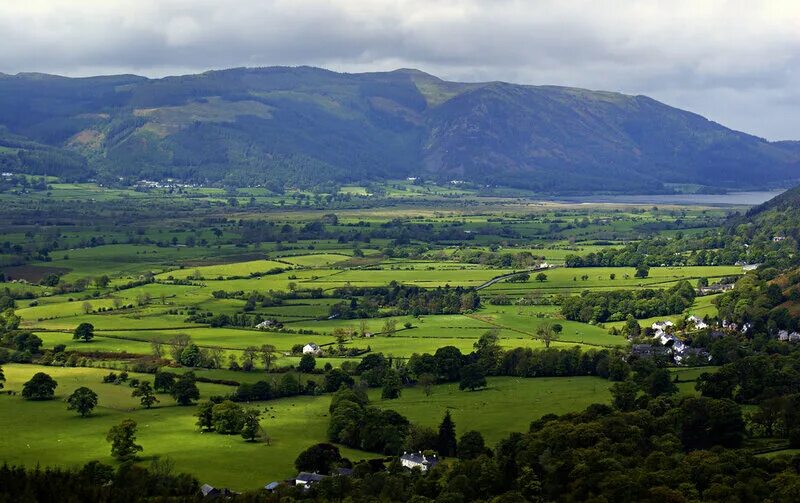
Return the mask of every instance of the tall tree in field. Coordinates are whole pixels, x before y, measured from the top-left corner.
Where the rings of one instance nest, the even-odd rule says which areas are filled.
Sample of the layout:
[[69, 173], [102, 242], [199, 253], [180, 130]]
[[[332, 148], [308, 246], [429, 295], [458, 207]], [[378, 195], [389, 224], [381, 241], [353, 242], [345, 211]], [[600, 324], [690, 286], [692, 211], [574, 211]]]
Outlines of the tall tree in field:
[[424, 373], [419, 376], [417, 380], [418, 384], [422, 387], [423, 391], [426, 396], [431, 396], [433, 389], [433, 385], [436, 384], [436, 376], [431, 373]]
[[144, 408], [151, 409], [152, 405], [159, 402], [157, 398], [154, 393], [153, 387], [149, 381], [143, 381], [138, 387], [133, 390], [131, 397], [140, 397], [140, 403]]
[[258, 436], [260, 428], [259, 417], [260, 419], [260, 412], [255, 409], [249, 409], [245, 411], [243, 426], [241, 432], [242, 437], [251, 442], [255, 440]]
[[468, 389], [472, 391], [478, 388], [484, 387], [487, 385], [487, 381], [484, 372], [478, 364], [465, 365], [461, 370], [461, 378], [459, 386], [459, 389], [463, 390]]
[[361, 319], [359, 322], [359, 336], [361, 337], [365, 337], [367, 332], [369, 331], [368, 326], [366, 319]]
[[83, 322], [77, 326], [73, 333], [73, 340], [81, 340], [85, 342], [89, 342], [94, 336], [94, 327], [92, 324]]
[[98, 402], [98, 398], [97, 394], [87, 387], [79, 387], [67, 398], [68, 410], [75, 410], [83, 417], [87, 416], [96, 406]]
[[264, 365], [265, 371], [269, 371], [276, 349], [274, 345], [269, 344], [265, 344], [260, 347], [259, 351]]
[[556, 340], [560, 337], [553, 328], [553, 325], [548, 322], [542, 324], [537, 328], [535, 333], [535, 337], [544, 343], [545, 348], [549, 348], [552, 341]]
[[387, 319], [384, 324], [382, 330], [382, 335], [389, 337], [395, 336], [397, 322], [393, 319]]
[[382, 385], [382, 399], [396, 399], [400, 397], [402, 389], [402, 382], [399, 373], [393, 369], [387, 369], [384, 375]]
[[312, 354], [304, 354], [301, 359], [298, 365], [298, 370], [303, 373], [309, 373], [313, 371], [316, 365], [316, 360]]
[[53, 398], [55, 389], [57, 387], [57, 383], [52, 377], [47, 374], [42, 372], [38, 372], [27, 382], [23, 386], [22, 395], [25, 399], [32, 400], [49, 400]]
[[170, 393], [177, 403], [182, 406], [191, 405], [193, 400], [197, 400], [200, 396], [199, 391], [196, 385], [194, 373], [188, 372], [178, 378], [174, 384]]
[[142, 446], [135, 443], [136, 439], [137, 423], [131, 419], [125, 419], [118, 425], [112, 427], [109, 431], [106, 437], [107, 442], [111, 443], [111, 452], [112, 456], [121, 461], [127, 461], [135, 459], [137, 453], [143, 450]]
[[439, 427], [437, 447], [440, 455], [445, 456], [454, 456], [457, 451], [457, 441], [455, 424], [452, 419], [448, 409]]

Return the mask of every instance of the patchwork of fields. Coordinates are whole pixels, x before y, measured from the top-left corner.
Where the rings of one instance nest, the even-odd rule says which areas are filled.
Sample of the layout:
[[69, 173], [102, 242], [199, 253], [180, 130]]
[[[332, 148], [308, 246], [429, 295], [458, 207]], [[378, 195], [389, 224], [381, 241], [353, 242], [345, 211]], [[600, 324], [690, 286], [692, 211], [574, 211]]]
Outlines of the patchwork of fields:
[[[67, 208], [93, 201], [88, 207], [98, 225], [72, 224], [48, 233], [0, 226], [4, 239], [35, 249], [57, 239], [59, 247], [45, 258], [32, 254], [25, 264], [7, 267], [7, 288], [22, 330], [29, 330], [42, 340], [42, 350], [63, 349], [85, 368], [4, 363], [5, 390], [17, 392], [36, 371], [48, 372], [59, 384], [53, 401], [29, 402], [16, 395], [0, 394], [0, 463], [78, 465], [95, 459], [113, 464], [104, 437], [110, 427], [129, 417], [137, 420], [144, 464], [160, 456], [172, 458], [178, 468], [214, 485], [247, 490], [294, 474], [293, 461], [304, 448], [327, 440], [330, 394], [319, 393], [252, 403], [263, 412], [261, 423], [271, 442], [245, 443], [240, 437], [198, 432], [194, 407], [179, 407], [169, 395], [157, 395], [162, 403], [150, 410], [141, 409], [128, 386], [100, 383], [109, 369], [125, 369], [156, 352], [177, 374], [193, 370], [202, 378], [240, 383], [277, 382], [285, 369], [300, 364], [298, 348], [313, 342], [327, 352], [316, 359], [316, 367], [353, 369], [365, 355], [380, 353], [398, 362], [451, 345], [467, 356], [485, 333], [496, 335], [499, 349], [546, 348], [539, 332], [558, 324], [561, 330], [548, 347], [627, 351], [628, 339], [610, 332], [624, 322], [602, 325], [565, 320], [557, 304], [559, 296], [616, 290], [667, 289], [684, 280], [695, 286], [702, 277], [710, 282], [743, 274], [740, 266], [651, 267], [646, 278], [638, 278], [634, 267], [565, 267], [566, 256], [610, 251], [646, 235], [648, 225], [671, 237], [679, 220], [687, 235], [699, 235], [725, 214], [721, 209], [559, 205], [474, 197], [467, 191], [399, 184], [387, 190], [389, 200], [420, 202], [372, 209], [344, 208], [333, 213], [308, 207], [306, 195], [293, 194], [295, 205], [283, 211], [284, 199], [261, 188], [242, 190], [231, 196], [221, 189], [186, 189], [195, 199], [57, 183], [52, 191]], [[398, 411], [413, 423], [436, 428], [446, 410], [452, 414], [459, 432], [480, 430], [490, 446], [513, 431], [526, 431], [531, 421], [548, 413], [560, 414], [610, 401], [610, 382], [597, 376], [540, 378], [490, 377], [486, 389], [475, 392], [459, 391], [457, 383], [434, 384], [429, 397], [419, 386], [406, 386], [397, 400], [383, 400], [379, 389], [368, 390], [373, 405]], [[379, 305], [364, 289], [394, 289], [419, 286], [420, 291], [473, 292], [480, 296], [480, 306], [446, 310], [436, 303], [416, 312], [402, 303]], [[169, 351], [169, 341], [184, 336], [201, 349], [220, 353], [221, 369], [182, 368]], [[99, 394], [99, 407], [85, 420], [66, 410], [65, 397], [80, 385], [89, 387]], [[229, 369], [228, 360], [243, 362], [247, 353], [264, 346], [273, 348], [270, 370], [257, 358], [252, 372]], [[717, 314], [712, 297], [699, 297], [685, 313], [639, 321], [643, 326], [664, 318]], [[134, 227], [112, 224], [126, 209], [152, 203], [154, 212]], [[199, 382], [201, 399], [233, 394], [235, 386]], [[73, 331], [84, 322], [94, 326], [94, 338], [89, 342], [73, 340]], [[342, 187], [342, 194], [369, 199], [367, 187]], [[343, 455], [356, 460], [376, 455], [344, 448]], [[681, 392], [693, 393], [692, 373], [682, 377]], [[0, 201], [22, 209], [23, 202], [0, 193]], [[322, 374], [303, 374], [302, 381], [324, 382]], [[520, 272], [531, 272], [527, 281], [507, 281]], [[46, 206], [49, 199], [33, 193], [30, 200]], [[255, 320], [270, 320], [269, 329], [257, 330]], [[168, 206], [170, 219], [151, 218]], [[131, 372], [131, 377], [152, 381], [152, 375]], [[8, 264], [17, 257], [10, 253], [0, 256]], [[542, 278], [533, 268], [546, 262]], [[460, 207], [446, 198], [463, 196]]]

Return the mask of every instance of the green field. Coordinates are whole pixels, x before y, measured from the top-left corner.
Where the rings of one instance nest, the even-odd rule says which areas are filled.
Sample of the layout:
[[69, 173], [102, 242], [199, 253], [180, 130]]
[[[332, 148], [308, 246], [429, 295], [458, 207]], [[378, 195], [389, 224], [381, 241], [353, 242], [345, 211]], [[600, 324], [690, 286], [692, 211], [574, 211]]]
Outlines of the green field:
[[[56, 401], [26, 402], [18, 396], [0, 394], [0, 462], [74, 466], [95, 459], [112, 464], [104, 434], [126, 416], [137, 420], [144, 465], [157, 456], [168, 456], [181, 469], [212, 485], [248, 489], [294, 475], [293, 460], [306, 447], [326, 440], [330, 395], [300, 396], [253, 404], [266, 412], [261, 421], [272, 445], [196, 431], [193, 407], [177, 407], [168, 395], [152, 410], [139, 409], [128, 388], [99, 382], [110, 369], [122, 370], [152, 359], [154, 345], [184, 334], [202, 349], [222, 350], [223, 368], [193, 369], [178, 367], [166, 345], [159, 365], [180, 373], [194, 370], [200, 377], [245, 383], [281, 378], [273, 366], [267, 373], [259, 359], [252, 373], [228, 369], [229, 356], [242, 363], [246, 347], [275, 346], [274, 367], [297, 366], [301, 357], [292, 348], [314, 342], [327, 351], [339, 348], [334, 333], [368, 331], [373, 337], [345, 336], [342, 349], [316, 358], [316, 367], [353, 368], [365, 354], [383, 353], [399, 365], [413, 355], [452, 345], [468, 356], [481, 336], [493, 330], [502, 349], [545, 347], [536, 330], [556, 322], [564, 328], [550, 347], [627, 350], [629, 341], [608, 331], [622, 323], [599, 325], [565, 320], [560, 313], [560, 296], [619, 289], [669, 288], [680, 281], [714, 280], [742, 274], [741, 267], [720, 265], [652, 267], [647, 278], [634, 278], [634, 267], [564, 268], [567, 256], [613, 251], [651, 237], [703, 236], [714, 231], [729, 209], [721, 208], [566, 204], [531, 200], [525, 194], [396, 180], [383, 185], [337, 186], [330, 194], [292, 188], [277, 194], [264, 187], [107, 188], [94, 183], [58, 183], [54, 178], [47, 191], [0, 192], [0, 268], [12, 281], [0, 284], [0, 297], [7, 287], [22, 328], [42, 338], [44, 351], [63, 345], [80, 368], [44, 367], [33, 364], [4, 364], [7, 390], [16, 391], [35, 371], [44, 370], [59, 380]], [[435, 385], [429, 398], [419, 387], [405, 387], [398, 400], [381, 400], [379, 388], [369, 392], [374, 405], [397, 410], [415, 423], [436, 427], [447, 409], [453, 414], [459, 434], [472, 429], [482, 432], [490, 445], [545, 414], [580, 410], [592, 403], [609, 401], [609, 381], [590, 376], [530, 379], [491, 377], [485, 390], [462, 393], [455, 383]], [[426, 306], [432, 310], [414, 310], [401, 300], [386, 304], [377, 298], [402, 286], [442, 292], [475, 288], [482, 301], [478, 308]], [[65, 409], [64, 397], [83, 384], [98, 392], [101, 404], [91, 418], [83, 419]], [[687, 314], [715, 315], [714, 297], [699, 297], [687, 312], [641, 321], [643, 327], [664, 318], [676, 320]], [[508, 275], [529, 270], [544, 260], [549, 264], [544, 281], [508, 282]], [[680, 392], [695, 393], [694, 381], [703, 369], [678, 369]], [[72, 331], [81, 323], [92, 323], [96, 336], [89, 342], [73, 341]], [[200, 383], [202, 397], [230, 394], [234, 387]], [[255, 329], [256, 320], [277, 320], [283, 328]], [[357, 459], [376, 455], [343, 448], [344, 455]], [[38, 225], [26, 224], [24, 216], [34, 208]], [[379, 287], [383, 293], [351, 293], [364, 287]], [[340, 317], [343, 305], [364, 310]], [[397, 330], [391, 335], [383, 328], [393, 321]], [[321, 384], [322, 373], [305, 376]]]

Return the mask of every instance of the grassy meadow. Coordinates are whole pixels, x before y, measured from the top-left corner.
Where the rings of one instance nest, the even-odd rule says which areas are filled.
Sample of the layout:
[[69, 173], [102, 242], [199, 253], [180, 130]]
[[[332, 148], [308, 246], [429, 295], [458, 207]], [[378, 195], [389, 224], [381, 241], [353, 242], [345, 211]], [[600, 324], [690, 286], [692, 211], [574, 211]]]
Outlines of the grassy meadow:
[[[126, 417], [138, 422], [143, 466], [156, 457], [170, 457], [179, 469], [213, 485], [247, 490], [294, 475], [293, 461], [303, 449], [327, 439], [329, 395], [306, 395], [250, 404], [264, 411], [261, 423], [271, 442], [248, 443], [237, 437], [198, 432], [194, 406], [180, 407], [166, 394], [152, 410], [141, 410], [127, 385], [101, 384], [102, 376], [153, 357], [154, 346], [184, 334], [201, 349], [222, 351], [223, 368], [189, 369], [165, 360], [176, 373], [194, 370], [199, 377], [244, 383], [281, 378], [258, 361], [252, 373], [228, 369], [229, 357], [241, 361], [248, 347], [274, 346], [274, 367], [298, 366], [301, 357], [292, 349], [313, 342], [327, 349], [341, 345], [351, 353], [317, 358], [316, 367], [353, 368], [366, 355], [380, 353], [401, 360], [451, 345], [468, 355], [482, 335], [493, 330], [501, 348], [545, 348], [536, 331], [546, 324], [559, 323], [564, 329], [550, 347], [627, 350], [629, 341], [608, 331], [622, 323], [592, 324], [564, 320], [556, 303], [559, 296], [620, 289], [668, 288], [680, 281], [716, 280], [742, 274], [741, 267], [720, 265], [652, 267], [647, 278], [636, 278], [634, 267], [564, 267], [566, 256], [610, 251], [651, 236], [701, 235], [720, 222], [730, 209], [674, 206], [590, 205], [534, 201], [523, 195], [482, 194], [477, 190], [401, 180], [381, 186], [345, 186], [325, 195], [296, 189], [277, 194], [266, 188], [226, 189], [215, 187], [108, 188], [92, 183], [52, 183], [47, 192], [0, 193], [0, 253], [0, 292], [12, 298], [20, 327], [40, 337], [44, 352], [62, 346], [83, 368], [4, 363], [5, 391], [17, 392], [35, 372], [48, 372], [59, 384], [54, 401], [29, 402], [14, 394], [0, 394], [0, 463], [76, 466], [94, 459], [114, 465], [104, 434]], [[416, 386], [404, 387], [398, 400], [381, 400], [379, 388], [369, 390], [373, 405], [396, 410], [413, 422], [436, 428], [446, 410], [452, 413], [459, 433], [479, 430], [491, 446], [511, 432], [527, 430], [531, 421], [549, 413], [561, 414], [610, 400], [609, 381], [589, 376], [527, 379], [491, 376], [486, 390], [459, 392], [457, 383], [436, 384], [428, 397]], [[476, 289], [481, 307], [442, 314], [409, 314], [393, 307], [378, 306], [371, 317], [346, 319], [331, 314], [334, 305], [354, 302], [342, 289], [391, 286]], [[78, 386], [88, 386], [99, 395], [99, 406], [88, 419], [66, 410], [65, 397]], [[699, 297], [687, 312], [640, 321], [644, 326], [661, 319], [717, 314], [712, 297]], [[544, 281], [508, 282], [508, 275], [530, 269], [533, 262], [549, 264]], [[680, 391], [691, 394], [699, 369], [679, 369]], [[235, 391], [231, 385], [199, 383], [202, 399]], [[96, 335], [90, 342], [75, 341], [71, 332], [82, 323], [92, 324]], [[255, 329], [255, 318], [278, 321], [283, 328]], [[21, 216], [35, 206], [40, 224], [29, 226]], [[342, 448], [343, 455], [355, 460], [376, 455]], [[335, 338], [337, 332], [355, 333], [363, 329], [375, 336]], [[211, 324], [209, 319], [227, 315], [228, 323]], [[131, 372], [131, 377], [152, 381], [152, 375]], [[358, 306], [370, 302], [365, 296], [355, 296]], [[246, 323], [234, 326], [232, 318], [246, 318]], [[393, 334], [386, 333], [387, 322], [397, 327]], [[322, 374], [305, 377], [322, 383]], [[167, 347], [162, 357], [172, 360]]]

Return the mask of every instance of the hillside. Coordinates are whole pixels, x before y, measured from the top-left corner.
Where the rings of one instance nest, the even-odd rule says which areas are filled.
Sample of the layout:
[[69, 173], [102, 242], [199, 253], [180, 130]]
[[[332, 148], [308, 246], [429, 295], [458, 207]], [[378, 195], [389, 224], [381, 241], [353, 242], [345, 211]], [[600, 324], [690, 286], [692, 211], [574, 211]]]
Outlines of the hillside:
[[439, 181], [457, 180], [555, 193], [596, 192], [664, 192], [669, 183], [687, 183], [726, 188], [756, 188], [800, 177], [800, 149], [797, 142], [770, 142], [729, 129], [700, 117], [645, 97], [550, 86], [524, 86], [498, 82], [465, 84], [445, 81], [415, 70], [347, 75], [311, 67], [235, 69], [159, 79], [126, 75], [75, 79], [41, 74], [0, 75], [0, 169], [61, 176], [68, 179], [96, 177], [103, 179], [176, 178], [199, 182], [223, 182], [236, 185], [306, 186], [420, 176]]

